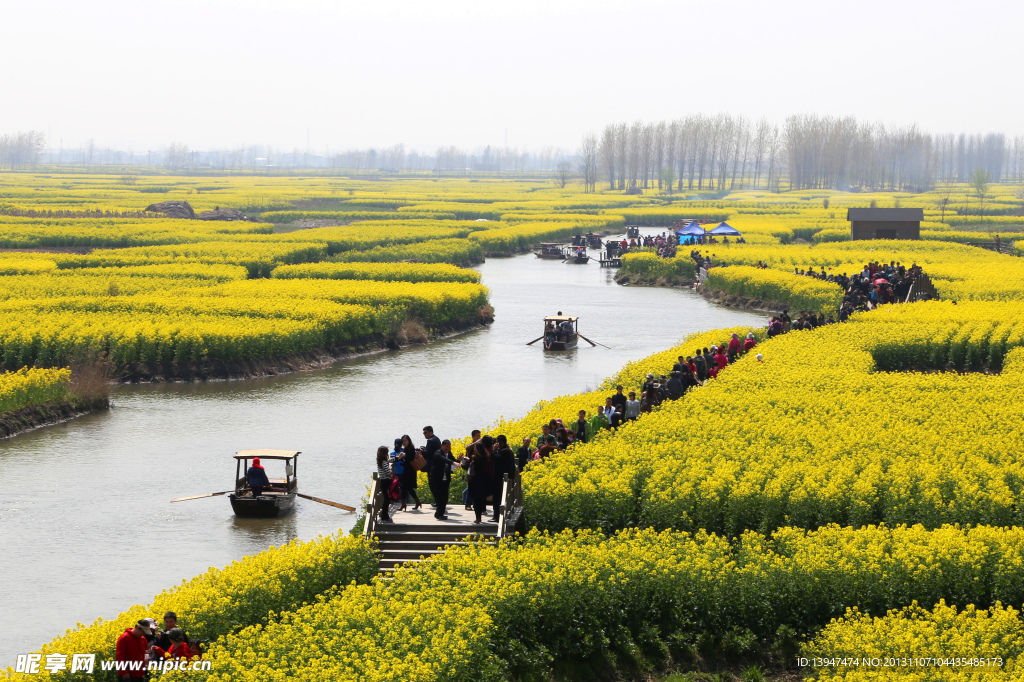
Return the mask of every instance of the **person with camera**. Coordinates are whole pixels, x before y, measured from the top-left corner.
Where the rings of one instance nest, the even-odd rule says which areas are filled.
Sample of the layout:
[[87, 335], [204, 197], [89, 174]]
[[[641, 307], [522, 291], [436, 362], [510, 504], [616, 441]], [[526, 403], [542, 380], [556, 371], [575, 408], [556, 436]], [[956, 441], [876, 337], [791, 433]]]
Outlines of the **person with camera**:
[[153, 643], [163, 649], [168, 651], [173, 646], [169, 634], [171, 630], [178, 629], [182, 635], [182, 641], [187, 642], [189, 637], [177, 624], [178, 619], [176, 613], [172, 611], [167, 611], [164, 617], [164, 628], [156, 633], [156, 637]]

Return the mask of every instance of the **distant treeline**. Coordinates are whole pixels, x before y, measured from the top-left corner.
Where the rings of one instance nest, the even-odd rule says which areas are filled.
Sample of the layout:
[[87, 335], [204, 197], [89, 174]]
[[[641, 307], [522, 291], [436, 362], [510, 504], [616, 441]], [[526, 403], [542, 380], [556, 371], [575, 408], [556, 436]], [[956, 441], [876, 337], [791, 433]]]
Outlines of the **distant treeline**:
[[579, 170], [589, 190], [602, 181], [609, 189], [632, 190], [654, 187], [670, 191], [699, 190], [722, 191], [742, 188], [791, 189], [864, 189], [922, 191], [944, 181], [966, 182], [977, 168], [985, 169], [993, 182], [1024, 180], [1024, 136], [1008, 140], [1005, 135], [931, 134], [920, 131], [916, 125], [897, 127], [862, 122], [853, 117], [806, 115], [791, 116], [780, 126], [763, 117], [755, 122], [742, 116], [697, 114], [671, 121], [608, 124], [600, 134], [585, 135], [577, 155]]

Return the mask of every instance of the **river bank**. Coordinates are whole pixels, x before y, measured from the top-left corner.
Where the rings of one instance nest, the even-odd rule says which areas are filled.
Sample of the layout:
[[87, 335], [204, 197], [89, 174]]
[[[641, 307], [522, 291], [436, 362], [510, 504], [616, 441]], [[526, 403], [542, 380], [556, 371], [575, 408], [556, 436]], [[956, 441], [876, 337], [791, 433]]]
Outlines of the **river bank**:
[[493, 308], [489, 304], [480, 310], [474, 320], [454, 321], [438, 327], [429, 328], [415, 320], [407, 320], [387, 335], [375, 335], [346, 345], [328, 349], [317, 349], [278, 358], [258, 358], [243, 360], [206, 359], [198, 362], [137, 363], [121, 370], [117, 381], [124, 384], [145, 383], [219, 381], [256, 379], [326, 369], [339, 362], [419, 345], [425, 345], [484, 328], [493, 322], [494, 316]]
[[78, 398], [60, 403], [46, 405], [26, 407], [0, 415], [0, 439], [10, 438], [42, 427], [62, 423], [75, 418], [110, 408], [109, 397], [92, 397], [90, 398]]
[[790, 309], [792, 304], [776, 301], [752, 298], [733, 294], [729, 294], [721, 290], [712, 288], [702, 285], [696, 289], [697, 293], [710, 302], [724, 307], [740, 309], [745, 311], [776, 314]]

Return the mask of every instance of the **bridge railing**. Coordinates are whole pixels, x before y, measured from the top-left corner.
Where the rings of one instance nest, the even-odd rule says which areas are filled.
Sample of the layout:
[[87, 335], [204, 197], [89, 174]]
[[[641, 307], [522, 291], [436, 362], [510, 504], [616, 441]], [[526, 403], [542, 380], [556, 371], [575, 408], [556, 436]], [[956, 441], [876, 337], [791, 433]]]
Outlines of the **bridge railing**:
[[502, 498], [499, 510], [499, 518], [497, 536], [498, 540], [508, 536], [514, 534], [522, 516], [523, 512], [524, 501], [520, 474], [516, 473], [511, 475], [504, 474], [503, 479]]
[[366, 507], [366, 515], [363, 534], [365, 538], [369, 539], [373, 537], [380, 512], [384, 505], [390, 504], [385, 486], [381, 485], [379, 480], [377, 472], [373, 472], [370, 490]]

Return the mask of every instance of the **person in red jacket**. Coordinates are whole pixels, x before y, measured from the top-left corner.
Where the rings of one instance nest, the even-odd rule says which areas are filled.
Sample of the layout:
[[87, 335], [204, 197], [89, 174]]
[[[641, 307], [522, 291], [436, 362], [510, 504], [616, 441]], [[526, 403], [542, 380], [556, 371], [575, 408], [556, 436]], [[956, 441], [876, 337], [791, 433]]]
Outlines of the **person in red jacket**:
[[743, 349], [744, 353], [749, 352], [756, 344], [756, 340], [753, 333], [749, 332], [743, 344]]
[[731, 337], [729, 341], [727, 351], [728, 359], [730, 362], [734, 361], [740, 354], [742, 350], [742, 343], [737, 333], [732, 333]]
[[723, 347], [719, 347], [714, 357], [717, 367], [718, 371], [720, 371], [726, 367], [729, 363], [728, 357]]
[[126, 663], [130, 665], [119, 666], [117, 672], [118, 680], [125, 681], [145, 678], [149, 647], [147, 636], [152, 636], [157, 626], [156, 621], [151, 618], [146, 618], [139, 621], [135, 627], [126, 629], [119, 637], [116, 644], [115, 659], [118, 663]]
[[166, 658], [177, 659], [184, 658], [187, 662], [192, 656], [189, 645], [185, 640], [185, 633], [179, 628], [175, 627], [167, 632], [170, 642], [170, 647], [166, 650], [156, 645], [152, 646], [152, 651], [160, 658]]

